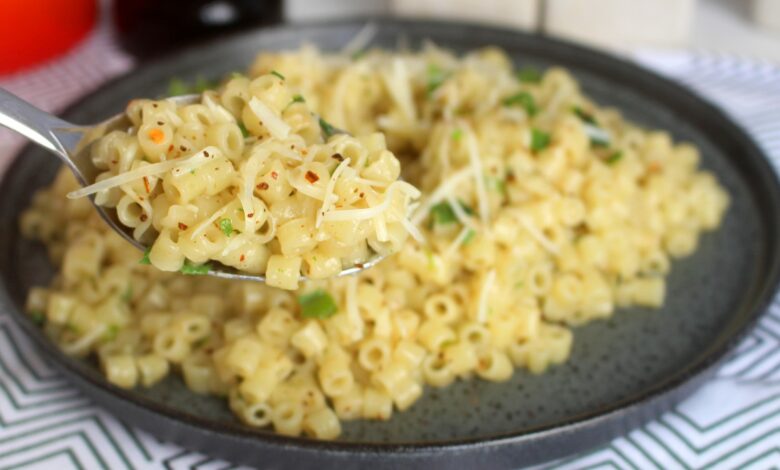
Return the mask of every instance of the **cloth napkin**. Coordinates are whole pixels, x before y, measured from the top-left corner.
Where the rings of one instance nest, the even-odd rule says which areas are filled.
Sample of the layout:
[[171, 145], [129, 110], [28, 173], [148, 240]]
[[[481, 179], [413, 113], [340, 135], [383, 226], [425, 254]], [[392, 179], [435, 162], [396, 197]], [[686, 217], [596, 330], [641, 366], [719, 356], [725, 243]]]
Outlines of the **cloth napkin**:
[[[723, 468], [764, 469], [780, 467], [780, 303], [775, 302], [750, 336], [746, 338], [713, 380], [684, 402], [651, 423], [590, 452], [542, 466], [567, 469], [604, 468], [634, 469]], [[75, 468], [216, 469], [236, 468], [230, 463], [165, 442], [123, 423], [120, 419], [94, 404], [65, 381], [34, 348], [7, 313], [0, 311], [0, 468]], [[747, 128], [780, 168], [780, 68], [769, 63], [704, 52], [673, 52], [644, 51], [634, 54], [634, 60], [681, 82], [726, 109], [740, 123]], [[47, 110], [55, 112], [104, 81], [131, 68], [134, 62], [117, 48], [108, 30], [101, 29], [68, 56], [33, 71], [0, 79], [1, 86]], [[0, 133], [0, 174], [22, 143], [3, 129]]]

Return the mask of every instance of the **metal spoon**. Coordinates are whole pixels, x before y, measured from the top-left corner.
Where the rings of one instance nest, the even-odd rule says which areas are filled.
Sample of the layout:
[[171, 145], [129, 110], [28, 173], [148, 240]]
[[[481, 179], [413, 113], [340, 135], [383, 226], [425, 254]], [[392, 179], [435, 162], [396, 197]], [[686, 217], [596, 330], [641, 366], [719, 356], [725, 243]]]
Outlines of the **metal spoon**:
[[[1, 88], [0, 89], [0, 124], [18, 133], [58, 156], [72, 172], [80, 184], [85, 186], [93, 182], [100, 171], [94, 166], [90, 157], [89, 148], [96, 139], [114, 130], [127, 130], [132, 124], [123, 112], [93, 126], [81, 126], [67, 122], [42, 110]], [[94, 204], [94, 196], [89, 196], [97, 211], [110, 227], [139, 250], [148, 248], [133, 238], [131, 229], [121, 224], [117, 218], [116, 211]], [[265, 276], [245, 273], [224, 265], [212, 261], [207, 275], [227, 279], [266, 282]], [[336, 277], [354, 274], [374, 266], [385, 257], [376, 254], [365, 262], [342, 270]], [[200, 99], [200, 95], [185, 95], [169, 98], [178, 104], [191, 104]], [[335, 129], [336, 133], [346, 133], [341, 130]], [[301, 276], [300, 280], [306, 280], [306, 276]]]

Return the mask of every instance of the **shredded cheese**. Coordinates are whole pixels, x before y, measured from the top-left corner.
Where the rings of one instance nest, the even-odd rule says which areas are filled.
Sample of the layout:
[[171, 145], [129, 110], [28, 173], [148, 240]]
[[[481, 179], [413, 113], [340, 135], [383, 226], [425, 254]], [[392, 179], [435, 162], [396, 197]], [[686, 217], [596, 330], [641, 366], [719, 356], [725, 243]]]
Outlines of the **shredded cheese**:
[[458, 171], [442, 182], [439, 185], [430, 195], [415, 211], [411, 220], [413, 224], [418, 225], [427, 217], [431, 208], [445, 198], [454, 191], [456, 187], [473, 174], [473, 168], [468, 167]]
[[517, 214], [516, 218], [524, 229], [545, 249], [550, 252], [557, 255], [559, 251], [558, 247], [543, 234], [528, 218], [521, 214]]
[[326, 187], [322, 205], [320, 209], [317, 213], [315, 224], [315, 228], [319, 228], [327, 211], [329, 210], [331, 203], [337, 201], [338, 197], [334, 193], [336, 183], [338, 179], [348, 166], [351, 160], [349, 157], [341, 161], [331, 176]]
[[468, 154], [475, 181], [476, 194], [478, 201], [480, 216], [483, 225], [487, 227], [490, 219], [489, 214], [489, 206], [483, 173], [482, 166], [476, 139], [470, 126], [466, 125], [464, 133], [467, 140]]
[[220, 217], [227, 212], [228, 209], [235, 204], [235, 201], [231, 201], [216, 211], [208, 218], [201, 222], [192, 232], [189, 239], [195, 240], [198, 236], [202, 235], [205, 230]]
[[485, 323], [487, 320], [489, 295], [495, 281], [496, 275], [496, 270], [492, 270], [487, 273], [480, 293], [477, 316], [476, 319], [478, 323]]
[[219, 152], [215, 147], [208, 147], [203, 150], [190, 157], [183, 159], [170, 160], [143, 166], [102, 180], [66, 194], [69, 199], [75, 199], [87, 196], [102, 191], [117, 187], [144, 177], [154, 176], [189, 164], [198, 166], [207, 163], [203, 154], [208, 151]]
[[341, 52], [346, 55], [352, 55], [365, 49], [375, 36], [377, 32], [377, 26], [373, 23], [367, 23], [352, 37], [342, 49]]
[[392, 62], [391, 69], [382, 73], [382, 77], [386, 87], [393, 99], [398, 105], [408, 122], [412, 122], [416, 121], [416, 111], [407, 70], [404, 61], [399, 58], [395, 58]]
[[469, 235], [469, 233], [472, 229], [464, 226], [453, 241], [448, 247], [443, 254], [443, 258], [447, 259], [451, 258], [457, 251], [464, 242]]
[[264, 103], [256, 97], [253, 97], [248, 104], [251, 110], [268, 130], [272, 136], [277, 139], [283, 139], [287, 138], [291, 131], [290, 126], [283, 120], [270, 108]]
[[394, 181], [388, 188], [383, 202], [373, 207], [362, 209], [352, 209], [329, 211], [322, 216], [322, 221], [338, 221], [361, 220], [371, 219], [383, 213], [389, 208], [393, 195], [396, 190], [400, 190], [404, 192], [412, 198], [419, 198], [420, 192], [416, 188], [408, 183], [401, 181]]
[[213, 115], [217, 117], [217, 122], [228, 123], [235, 123], [236, 120], [232, 114], [225, 108], [220, 104], [217, 103], [212, 96], [212, 93], [207, 92], [203, 94], [202, 103], [211, 111]]

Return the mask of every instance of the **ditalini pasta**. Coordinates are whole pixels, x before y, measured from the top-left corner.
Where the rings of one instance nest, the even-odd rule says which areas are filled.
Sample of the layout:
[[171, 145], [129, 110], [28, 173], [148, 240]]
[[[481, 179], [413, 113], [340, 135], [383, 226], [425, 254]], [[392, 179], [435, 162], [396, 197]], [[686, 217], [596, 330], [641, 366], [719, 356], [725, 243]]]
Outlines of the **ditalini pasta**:
[[[100, 221], [86, 200], [64, 198], [77, 185], [64, 170], [50, 188], [39, 193], [21, 220], [23, 232], [45, 242], [61, 271], [52, 286], [31, 291], [27, 309], [68, 355], [96, 354], [109, 381], [121, 387], [150, 387], [174, 371], [194, 392], [225, 397], [238, 418], [249, 426], [271, 426], [279, 433], [329, 439], [338, 437], [343, 420], [387, 418], [414, 405], [427, 387], [444, 387], [458, 380], [506, 381], [517, 368], [539, 373], [566, 360], [571, 352], [573, 326], [608, 317], [620, 306], [661, 307], [671, 259], [693, 253], [701, 233], [719, 226], [730, 198], [712, 174], [699, 168], [699, 152], [690, 144], [673, 142], [667, 132], [642, 129], [624, 120], [616, 110], [599, 107], [580, 92], [577, 82], [563, 69], [515, 71], [503, 52], [489, 48], [458, 57], [430, 45], [418, 53], [374, 51], [352, 57], [322, 54], [312, 48], [258, 56], [248, 78], [230, 79], [212, 103], [182, 110], [160, 101], [130, 105], [140, 135], [158, 128], [165, 136], [158, 142], [118, 134], [105, 165], [128, 173], [171, 161], [168, 175], [145, 174], [149, 184], [169, 190], [182, 200], [126, 200], [145, 193], [143, 177], [98, 193], [104, 202], [126, 206], [123, 217], [141, 232], [155, 228], [167, 247], [161, 254], [150, 253], [153, 262], [175, 269], [183, 260], [172, 247], [192, 233], [207, 233], [229, 250], [219, 257], [199, 246], [177, 248], [194, 262], [215, 258], [230, 265], [245, 246], [241, 235], [226, 236], [218, 227], [224, 218], [241, 233], [254, 226], [251, 237], [270, 237], [261, 225], [276, 213], [279, 218], [267, 265], [294, 273], [306, 262], [311, 277], [326, 277], [345, 260], [361, 259], [369, 248], [399, 250], [374, 268], [347, 278], [306, 281], [297, 291], [163, 272], [138, 263], [138, 255]], [[336, 136], [324, 142], [310, 113], [288, 96], [263, 101], [265, 108], [253, 110], [246, 87], [261, 82], [282, 94], [285, 89], [272, 71], [285, 75], [284, 83], [327, 120], [357, 137]], [[183, 164], [162, 158], [169, 145], [201, 148]], [[232, 118], [240, 117], [253, 135], [277, 134], [257, 144], [240, 138]], [[414, 191], [398, 182], [399, 166], [384, 144], [403, 162], [403, 180], [422, 189], [419, 205], [408, 206]], [[348, 208], [355, 187], [365, 192], [370, 213]], [[246, 192], [241, 175], [269, 186], [269, 197]], [[313, 250], [309, 229], [318, 225], [330, 235]], [[224, 173], [230, 173], [236, 193], [220, 197]], [[305, 161], [319, 179], [311, 185], [297, 168]], [[272, 171], [279, 173], [284, 190], [271, 189]], [[211, 177], [188, 182], [191, 169]], [[264, 129], [270, 112], [283, 117]], [[151, 219], [141, 220], [142, 208], [152, 208]], [[324, 252], [334, 265], [312, 259]], [[151, 162], [138, 161], [141, 147]], [[198, 116], [208, 116], [208, 134]], [[257, 221], [244, 217], [254, 210]]]
[[72, 199], [96, 193], [96, 203], [116, 209], [119, 221], [132, 229], [135, 238], [152, 244], [145, 259], [162, 271], [205, 272], [212, 260], [248, 273], [265, 274], [269, 286], [295, 290], [301, 273], [314, 280], [336, 276], [342, 269], [367, 261], [373, 254], [385, 255], [398, 251], [410, 232], [419, 234], [408, 221], [411, 201], [419, 197], [419, 191], [407, 182], [399, 181], [400, 163], [387, 148], [382, 133], [371, 133], [356, 137], [336, 132], [330, 124], [311, 113], [302, 95], [291, 93], [282, 74], [276, 71], [251, 79], [236, 74], [217, 91], [204, 91], [199, 102], [182, 105], [170, 100], [133, 100], [125, 111], [133, 126], [127, 131], [114, 131], [100, 138], [92, 148], [92, 161], [101, 171], [94, 184], [68, 193]]

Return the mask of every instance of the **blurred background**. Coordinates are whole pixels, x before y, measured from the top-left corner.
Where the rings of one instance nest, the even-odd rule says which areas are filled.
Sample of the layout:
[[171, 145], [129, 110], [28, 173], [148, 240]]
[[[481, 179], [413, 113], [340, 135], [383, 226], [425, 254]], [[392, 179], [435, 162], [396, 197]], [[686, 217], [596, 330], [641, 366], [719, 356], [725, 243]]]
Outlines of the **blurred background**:
[[119, 48], [134, 59], [146, 59], [229, 32], [285, 22], [292, 23], [342, 18], [387, 15], [464, 20], [513, 28], [572, 39], [621, 53], [650, 49], [699, 49], [729, 53], [780, 63], [780, 0], [659, 0], [647, 1], [625, 0], [164, 0], [0, 0], [0, 76], [15, 73], [43, 64], [64, 54], [97, 32], [109, 35]]

